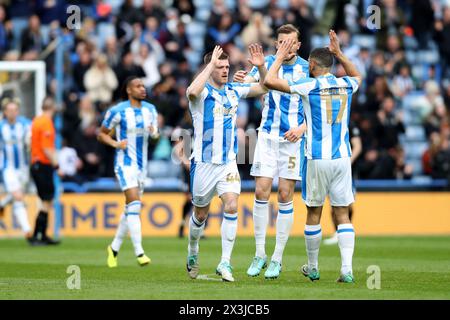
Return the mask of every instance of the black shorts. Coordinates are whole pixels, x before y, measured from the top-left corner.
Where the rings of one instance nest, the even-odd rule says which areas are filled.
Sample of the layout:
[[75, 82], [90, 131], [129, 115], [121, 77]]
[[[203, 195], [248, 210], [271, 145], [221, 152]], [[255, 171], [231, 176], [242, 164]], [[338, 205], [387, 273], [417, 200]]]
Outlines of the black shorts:
[[55, 190], [53, 178], [54, 170], [51, 165], [43, 164], [38, 162], [31, 165], [31, 175], [33, 179], [37, 189], [38, 194], [40, 199], [44, 201], [50, 201], [54, 199]]

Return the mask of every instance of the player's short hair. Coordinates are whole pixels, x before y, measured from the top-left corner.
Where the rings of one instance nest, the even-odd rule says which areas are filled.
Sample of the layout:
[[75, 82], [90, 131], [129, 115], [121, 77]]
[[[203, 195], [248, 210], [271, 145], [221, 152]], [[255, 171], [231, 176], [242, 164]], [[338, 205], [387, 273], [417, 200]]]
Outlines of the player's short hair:
[[294, 25], [290, 24], [286, 24], [281, 26], [276, 30], [276, 33], [277, 39], [280, 34], [287, 34], [296, 33], [298, 41], [300, 41], [300, 32]]
[[330, 48], [323, 47], [325, 48], [317, 48], [313, 50], [310, 54], [309, 59], [316, 61], [319, 66], [323, 68], [331, 68], [333, 64], [333, 55], [329, 49]]
[[[210, 53], [205, 54], [204, 59], [203, 57], [204, 64], [207, 64], [211, 61], [213, 52], [208, 52]], [[227, 60], [229, 57], [227, 53], [223, 52], [222, 53], [219, 58], [219, 60]]]
[[127, 77], [124, 82], [121, 89], [121, 98], [125, 100], [129, 99], [128, 98], [128, 96], [127, 89], [132, 81], [136, 79], [140, 79], [141, 78], [135, 75], [133, 75], [128, 77]]
[[46, 96], [43, 101], [42, 106], [42, 110], [45, 111], [50, 110], [55, 108], [55, 102], [52, 96]]
[[1, 108], [3, 111], [5, 110], [7, 105], [11, 103], [13, 103], [20, 107], [21, 103], [20, 99], [16, 97], [10, 98], [12, 97], [6, 97], [1, 100]]

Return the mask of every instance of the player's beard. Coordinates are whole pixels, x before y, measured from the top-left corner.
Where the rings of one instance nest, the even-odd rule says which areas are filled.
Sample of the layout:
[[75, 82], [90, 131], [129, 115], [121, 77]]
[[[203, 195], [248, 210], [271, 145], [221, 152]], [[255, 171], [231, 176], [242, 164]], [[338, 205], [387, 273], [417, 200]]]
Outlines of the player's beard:
[[140, 102], [144, 100], [145, 98], [144, 96], [143, 98], [139, 96], [135, 96], [131, 98], [133, 98], [133, 99]]

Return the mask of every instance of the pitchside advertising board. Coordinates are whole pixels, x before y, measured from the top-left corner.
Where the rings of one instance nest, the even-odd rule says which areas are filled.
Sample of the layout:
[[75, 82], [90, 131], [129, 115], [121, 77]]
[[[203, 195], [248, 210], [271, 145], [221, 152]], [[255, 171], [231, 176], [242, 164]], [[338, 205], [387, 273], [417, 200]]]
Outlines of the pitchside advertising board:
[[[432, 192], [376, 193], [358, 193], [355, 205], [355, 213], [353, 222], [358, 235], [391, 235], [450, 234], [450, 192]], [[117, 224], [124, 208], [124, 196], [120, 193], [100, 193], [96, 194], [66, 194], [61, 197], [62, 209], [62, 216], [60, 234], [64, 236], [114, 236]], [[182, 219], [182, 210], [186, 197], [184, 193], [146, 193], [143, 197], [143, 206], [141, 214], [143, 236], [176, 236]], [[253, 236], [252, 212], [254, 197], [253, 193], [243, 193], [240, 198], [239, 205], [238, 236]], [[220, 235], [220, 227], [222, 219], [222, 210], [221, 201], [216, 197], [212, 202], [205, 235], [214, 236]], [[301, 195], [296, 193], [294, 201], [295, 216], [291, 236], [302, 236], [306, 217], [306, 209], [301, 199]], [[0, 222], [0, 237], [16, 237], [22, 235], [9, 206]], [[275, 235], [277, 208], [277, 194], [271, 194], [268, 235]], [[324, 234], [330, 234], [334, 232], [331, 220], [329, 203], [325, 203], [322, 218], [322, 227]], [[35, 217], [37, 212], [38, 202], [36, 196], [28, 196], [26, 200], [31, 225], [34, 226]], [[53, 214], [49, 224], [53, 225]], [[188, 228], [184, 228], [187, 235]]]

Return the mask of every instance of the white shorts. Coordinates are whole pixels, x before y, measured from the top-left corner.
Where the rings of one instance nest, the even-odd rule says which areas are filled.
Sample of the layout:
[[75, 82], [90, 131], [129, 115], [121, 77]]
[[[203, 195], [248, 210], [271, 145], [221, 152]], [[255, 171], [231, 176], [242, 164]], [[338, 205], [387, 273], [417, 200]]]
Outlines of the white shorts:
[[190, 179], [192, 198], [192, 203], [197, 207], [205, 207], [210, 204], [213, 197], [217, 194], [220, 196], [225, 193], [231, 193], [240, 194], [241, 190], [241, 186], [240, 177], [237, 166], [236, 161], [233, 161], [226, 164], [213, 164], [201, 162], [191, 162]]
[[29, 168], [17, 169], [12, 169], [8, 168], [3, 170], [3, 177], [5, 188], [8, 193], [19, 191], [25, 191], [27, 185], [29, 181]]
[[331, 206], [347, 206], [354, 202], [354, 197], [352, 187], [352, 183], [351, 162], [350, 158], [341, 158], [332, 160], [313, 160], [307, 159], [302, 169], [303, 182], [302, 183], [302, 197], [306, 205], [312, 207], [322, 206], [327, 195], [329, 195]]
[[115, 167], [115, 173], [122, 191], [129, 189], [138, 187], [140, 190], [141, 195], [144, 190], [144, 186], [146, 174], [147, 173], [133, 166], [125, 166], [121, 167]]
[[297, 142], [293, 143], [278, 137], [274, 137], [264, 132], [259, 132], [252, 165], [250, 175], [257, 177], [264, 177], [273, 178], [278, 175], [278, 177], [291, 180], [301, 180], [301, 163], [304, 158], [304, 136]]

